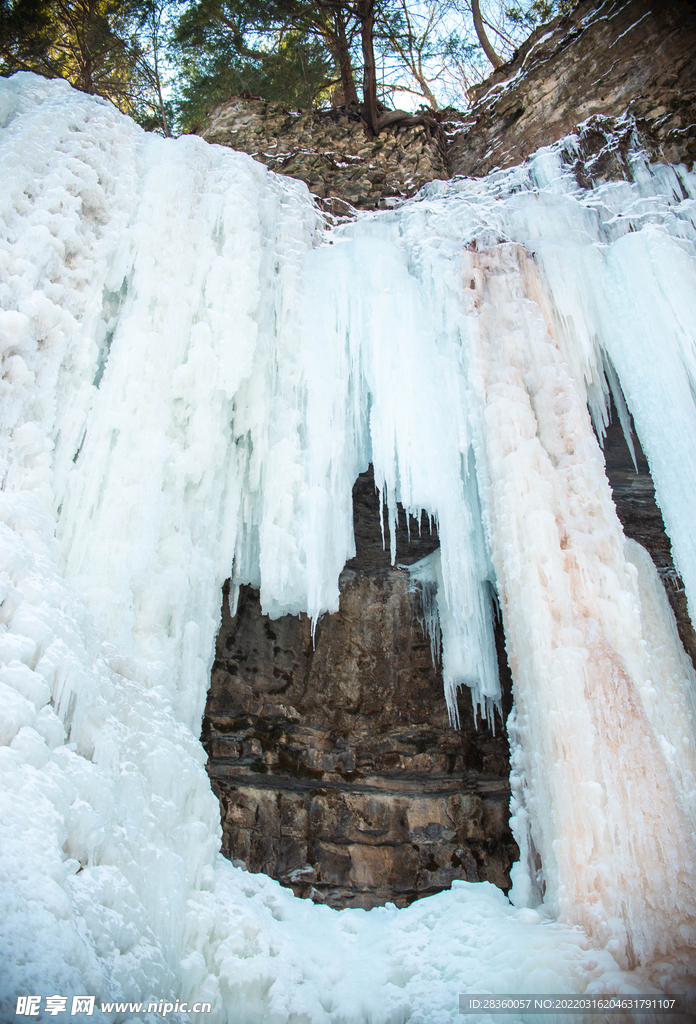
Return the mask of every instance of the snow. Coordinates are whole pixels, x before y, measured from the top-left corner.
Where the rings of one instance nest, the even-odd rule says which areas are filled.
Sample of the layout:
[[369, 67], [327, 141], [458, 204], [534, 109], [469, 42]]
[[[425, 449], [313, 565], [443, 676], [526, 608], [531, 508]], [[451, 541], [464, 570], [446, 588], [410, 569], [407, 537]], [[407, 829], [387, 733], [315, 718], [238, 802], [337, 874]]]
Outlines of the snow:
[[[1, 218], [0, 649], [1, 988], [3, 1019], [13, 1019], [17, 995], [96, 995], [95, 1021], [128, 1020], [101, 1001], [210, 1000], [213, 1012], [166, 1019], [307, 1024], [436, 1024], [458, 1020], [458, 992], [682, 992], [694, 977], [696, 779], [695, 674], [680, 645], [659, 577], [645, 551], [622, 536], [590, 416], [601, 436], [610, 391], [627, 406], [647, 457], [690, 605], [696, 607], [696, 553], [690, 519], [696, 500], [696, 350], [696, 179], [682, 167], [651, 167], [637, 150], [631, 155], [633, 180], [581, 190], [569, 170], [574, 138], [538, 153], [527, 165], [473, 180], [434, 183], [404, 205], [327, 230], [302, 184], [272, 174], [249, 158], [191, 137], [167, 141], [148, 135], [101, 100], [23, 73], [0, 83]], [[297, 899], [270, 879], [235, 868], [221, 857], [219, 814], [198, 741], [225, 578], [260, 586], [263, 609], [273, 616], [306, 610], [313, 619], [338, 607], [338, 575], [353, 552], [351, 488], [371, 460], [388, 521], [404, 509], [435, 518], [442, 548], [412, 572], [436, 650], [440, 641], [447, 700], [466, 684], [478, 709], [490, 718], [499, 698], [490, 595], [500, 600], [514, 682], [512, 823], [522, 852], [510, 901], [492, 885], [460, 883], [405, 910], [335, 911]]]

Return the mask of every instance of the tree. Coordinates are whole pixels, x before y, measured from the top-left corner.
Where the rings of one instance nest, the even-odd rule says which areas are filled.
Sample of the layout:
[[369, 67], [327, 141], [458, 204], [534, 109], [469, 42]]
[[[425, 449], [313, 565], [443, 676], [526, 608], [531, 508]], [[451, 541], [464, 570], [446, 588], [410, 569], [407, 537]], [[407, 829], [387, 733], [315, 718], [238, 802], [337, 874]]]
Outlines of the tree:
[[[199, 121], [213, 104], [232, 94], [246, 92], [304, 107], [329, 98], [359, 107], [362, 117], [374, 135], [390, 124], [408, 125], [425, 124], [430, 132], [440, 131], [432, 113], [385, 109], [385, 96], [400, 90], [421, 97], [433, 112], [438, 108], [445, 80], [457, 102], [465, 101], [470, 85], [486, 76], [489, 66], [484, 50], [496, 67], [510, 56], [519, 42], [542, 15], [551, 14], [570, 4], [570, 0], [513, 0], [507, 6], [500, 0], [487, 0], [484, 11], [477, 0], [273, 0], [191, 0], [176, 27], [178, 61], [182, 76], [180, 92], [183, 121]], [[356, 78], [362, 76], [362, 102], [360, 106]]]
[[47, 6], [40, 0], [0, 0], [0, 73], [10, 74], [18, 70], [33, 70], [41, 66], [51, 71], [49, 53], [54, 36], [53, 25]]
[[386, 110], [378, 100], [377, 91], [378, 82], [375, 55], [375, 21], [378, 10], [382, 15], [382, 19], [386, 22], [386, 7], [389, 0], [357, 0], [352, 6], [359, 22], [363, 64], [363, 101], [362, 112], [363, 120], [374, 135], [390, 125], [409, 126], [424, 125], [430, 133], [441, 136], [441, 129], [437, 120], [425, 112], [413, 114], [401, 109]]
[[482, 48], [495, 69], [500, 66], [503, 62], [502, 58], [496, 53], [486, 33], [480, 7], [479, 0], [471, 0], [472, 4], [472, 11], [474, 26]]
[[149, 86], [154, 101], [149, 104], [153, 109], [159, 126], [166, 138], [171, 135], [169, 120], [168, 104], [164, 100], [162, 65], [168, 34], [166, 28], [166, 19], [172, 8], [172, 0], [140, 0], [133, 8], [132, 16], [136, 19], [136, 33], [139, 43], [137, 50], [137, 66], [141, 79]]
[[[329, 55], [328, 65], [321, 69], [316, 59], [312, 69], [324, 71], [314, 79], [319, 92], [339, 84], [344, 104], [358, 104], [358, 94], [355, 81], [356, 44], [359, 39], [363, 79], [361, 115], [375, 136], [389, 123], [425, 123], [425, 115], [413, 115], [405, 111], [386, 111], [378, 99], [377, 90], [378, 81], [374, 47], [376, 13], [394, 0], [281, 0], [261, 4], [254, 0], [196, 0], [185, 12], [175, 31], [182, 64], [191, 84], [187, 99], [190, 107], [193, 95], [202, 86], [231, 85], [236, 73], [238, 81], [263, 80], [265, 98], [272, 98], [270, 70], [279, 69], [279, 61], [291, 40], [296, 53], [299, 43], [306, 48], [311, 38]], [[286, 101], [290, 91], [286, 85], [283, 91]], [[433, 128], [437, 130], [437, 123], [429, 119]]]
[[3, 71], [34, 70], [47, 75], [66, 78], [82, 92], [120, 97], [128, 75], [130, 59], [125, 41], [118, 33], [117, 25], [120, 19], [122, 5], [112, 0], [48, 0], [44, 2], [33, 0], [16, 0], [13, 4], [5, 0], [3, 7], [3, 28], [7, 27], [10, 32], [3, 32], [1, 57]]
[[479, 42], [471, 32], [457, 0], [420, 0], [416, 4], [403, 0], [382, 6], [377, 11], [375, 40], [382, 66], [381, 94], [396, 92], [408, 93], [425, 101], [433, 112], [448, 102], [460, 106], [466, 99], [471, 80], [481, 76], [483, 64]]
[[175, 28], [172, 54], [179, 70], [178, 103], [182, 127], [189, 128], [204, 117], [211, 107], [231, 95], [249, 93], [297, 107], [313, 106], [321, 93], [337, 84], [332, 58], [322, 41], [306, 22], [289, 18], [279, 5], [241, 2], [237, 0], [197, 0], [186, 7]]
[[[377, 35], [382, 48], [383, 61], [386, 52], [392, 51], [402, 68], [395, 68], [395, 86], [399, 78], [399, 70], [404, 67], [416, 85], [415, 89], [407, 84], [401, 86], [401, 91], [424, 97], [431, 110], [438, 110], [439, 104], [432, 87], [442, 71], [431, 71], [433, 62], [446, 56], [448, 36], [444, 36], [436, 31], [447, 15], [450, 5], [436, 0], [428, 0], [415, 8], [404, 0], [400, 0], [392, 8], [378, 12], [377, 25]], [[383, 91], [386, 83], [382, 82]]]
[[0, 74], [10, 74], [19, 70], [28, 70], [49, 77], [64, 78], [81, 91], [102, 96], [149, 128], [158, 127], [167, 135], [169, 130], [161, 71], [163, 44], [163, 17], [165, 9], [174, 0], [0, 0]]
[[[443, 0], [149, 0], [0, 0], [0, 74], [27, 69], [51, 77], [63, 77], [85, 92], [101, 94], [149, 129], [169, 134], [173, 112], [164, 81], [176, 67], [180, 127], [189, 128], [216, 103], [232, 94], [250, 93], [300, 108], [322, 102], [344, 103], [360, 112], [374, 135], [390, 124], [425, 124], [430, 132], [439, 130], [432, 114], [385, 109], [386, 97], [400, 91], [422, 98], [432, 112], [444, 101], [465, 105], [470, 86], [486, 76], [489, 64], [484, 49], [493, 63], [508, 59], [522, 38], [540, 21], [571, 9], [574, 0]], [[362, 98], [355, 83], [362, 76]]]

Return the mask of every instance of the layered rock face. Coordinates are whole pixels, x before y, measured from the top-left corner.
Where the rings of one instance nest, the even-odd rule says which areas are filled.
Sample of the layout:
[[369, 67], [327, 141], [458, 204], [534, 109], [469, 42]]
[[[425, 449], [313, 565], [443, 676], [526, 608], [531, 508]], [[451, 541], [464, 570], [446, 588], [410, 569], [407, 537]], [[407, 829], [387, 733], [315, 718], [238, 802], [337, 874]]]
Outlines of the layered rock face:
[[[468, 692], [460, 698], [461, 730], [449, 725], [440, 672], [432, 664], [430, 644], [419, 626], [417, 599], [408, 590], [408, 570], [391, 568], [383, 548], [372, 474], [364, 474], [356, 484], [354, 499], [357, 555], [342, 574], [340, 610], [318, 622], [314, 646], [307, 616], [288, 616], [272, 621], [261, 614], [257, 592], [242, 587], [236, 615], [231, 617], [226, 602], [202, 736], [210, 755], [208, 771], [221, 802], [224, 854], [293, 887], [296, 893], [330, 905], [370, 907], [392, 901], [398, 906], [448, 887], [453, 879], [488, 880], [506, 890], [517, 849], [509, 830], [509, 750], [500, 718], [495, 735], [484, 721], [475, 724]], [[426, 530], [420, 540], [415, 522], [409, 546], [404, 525], [397, 542], [397, 558], [411, 563], [434, 549], [438, 541]]]
[[387, 205], [416, 192], [428, 181], [449, 176], [442, 147], [425, 127], [393, 128], [382, 132], [378, 138], [371, 138], [357, 111], [349, 109], [333, 109], [321, 111], [290, 112], [281, 106], [258, 99], [235, 97], [214, 109], [199, 132], [207, 141], [224, 145], [249, 154], [275, 171], [305, 181], [311, 191], [331, 212], [342, 214], [351, 208], [371, 209]]
[[537, 29], [510, 60], [474, 90], [474, 102], [450, 147], [448, 157], [452, 175], [485, 175], [495, 167], [507, 167], [518, 163], [544, 145], [557, 141], [595, 114], [617, 118], [627, 114], [634, 115], [654, 159], [692, 164], [696, 155], [696, 13], [692, 3], [675, 0], [654, 4], [646, 0], [585, 0], [569, 15]]

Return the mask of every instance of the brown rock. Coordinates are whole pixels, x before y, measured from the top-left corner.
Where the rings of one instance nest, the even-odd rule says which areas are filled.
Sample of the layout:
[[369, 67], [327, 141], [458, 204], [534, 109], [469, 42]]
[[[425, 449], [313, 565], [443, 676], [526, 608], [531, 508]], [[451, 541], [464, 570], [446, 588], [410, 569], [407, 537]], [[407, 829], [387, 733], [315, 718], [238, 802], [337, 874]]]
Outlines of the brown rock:
[[[372, 139], [358, 114], [352, 110], [347, 113], [340, 108], [320, 111], [289, 112], [280, 106], [263, 100], [234, 97], [212, 110], [199, 132], [206, 141], [230, 147], [250, 155], [272, 169], [304, 181], [329, 212], [341, 214], [348, 212], [346, 204], [356, 208], [373, 209], [385, 205], [388, 198], [413, 196], [427, 181], [448, 176], [445, 157], [437, 141], [429, 137], [424, 127], [387, 128], [376, 141]], [[413, 150], [413, 160], [407, 159]]]
[[[568, 16], [539, 27], [509, 61], [474, 90], [474, 105], [465, 115], [450, 145], [449, 160], [451, 174], [484, 175], [495, 167], [507, 167], [519, 163], [542, 146], [549, 145], [574, 131], [577, 125], [598, 114], [617, 119], [627, 113], [639, 119], [639, 127], [654, 159], [692, 164], [696, 153], [696, 13], [693, 4], [672, 0], [653, 5], [647, 0], [615, 0], [601, 4], [585, 0]], [[618, 155], [610, 152], [603, 158], [608, 167], [598, 168], [600, 181]], [[589, 156], [597, 141], [586, 136]]]
[[[342, 574], [340, 612], [320, 619], [313, 648], [308, 618], [287, 616], [272, 622], [260, 612], [258, 593], [243, 587], [234, 619], [225, 606], [203, 734], [210, 756], [208, 770], [221, 802], [225, 854], [290, 885], [296, 893], [336, 906], [373, 906], [390, 900], [401, 906], [418, 897], [448, 887], [453, 879], [487, 879], [506, 888], [516, 848], [509, 831], [508, 747], [500, 719], [495, 736], [484, 722], [475, 723], [468, 692], [460, 697], [461, 732], [449, 725], [440, 673], [432, 665], [430, 646], [414, 618], [406, 570], [392, 568], [382, 546], [377, 503], [372, 476], [364, 473], [353, 490], [357, 554]], [[436, 548], [438, 537], [413, 523], [409, 546], [404, 518], [397, 536], [398, 559], [408, 564]]]

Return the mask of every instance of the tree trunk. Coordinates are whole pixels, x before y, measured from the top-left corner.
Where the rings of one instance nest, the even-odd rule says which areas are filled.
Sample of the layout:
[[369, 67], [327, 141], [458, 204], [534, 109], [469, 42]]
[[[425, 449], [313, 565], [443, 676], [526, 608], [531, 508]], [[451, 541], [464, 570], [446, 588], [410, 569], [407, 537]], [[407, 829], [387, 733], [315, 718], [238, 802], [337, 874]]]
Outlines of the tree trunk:
[[364, 67], [363, 88], [363, 118], [372, 132], [377, 135], [380, 129], [380, 112], [377, 97], [376, 66], [373, 37], [374, 25], [374, 0], [360, 0], [357, 8], [361, 26], [361, 38]]
[[148, 6], [148, 13], [150, 20], [150, 36], [152, 48], [154, 77], [158, 100], [158, 112], [165, 137], [169, 138], [171, 135], [166, 114], [162, 90], [162, 86], [159, 68], [160, 34], [161, 19], [163, 8], [157, 6], [155, 0], [151, 0]]
[[439, 107], [437, 100], [429, 86], [428, 82], [422, 74], [416, 71], [413, 75], [421, 88], [422, 92], [432, 111], [437, 111]]
[[335, 24], [336, 30], [334, 42], [338, 67], [341, 79], [341, 87], [343, 94], [343, 100], [345, 104], [358, 104], [358, 98], [351, 58], [347, 37], [345, 20], [340, 10], [335, 17]]
[[480, 8], [479, 0], [472, 0], [472, 11], [475, 28], [479, 41], [494, 69], [499, 67], [503, 62], [502, 58], [495, 51], [486, 33]]
[[374, 14], [375, 0], [359, 0], [356, 7], [361, 26], [361, 37], [364, 66], [362, 118], [375, 137], [382, 129], [392, 124], [407, 127], [423, 125], [429, 135], [435, 135], [441, 145], [445, 144], [441, 127], [432, 116], [425, 114], [413, 115], [403, 110], [386, 111], [380, 107], [377, 97], [377, 78], [374, 48]]
[[158, 66], [157, 52], [155, 50], [154, 58], [154, 62], [156, 86], [160, 119], [165, 137], [169, 138], [171, 135], [166, 114], [161, 85]]
[[97, 30], [97, 0], [83, 0], [83, 2], [74, 5], [74, 13], [70, 9], [70, 4], [62, 3], [62, 10], [70, 13], [66, 19], [67, 23], [72, 26], [75, 33], [76, 45], [76, 56], [79, 69], [75, 84], [77, 88], [86, 93], [92, 95], [96, 93], [94, 77], [95, 69], [94, 53]]

